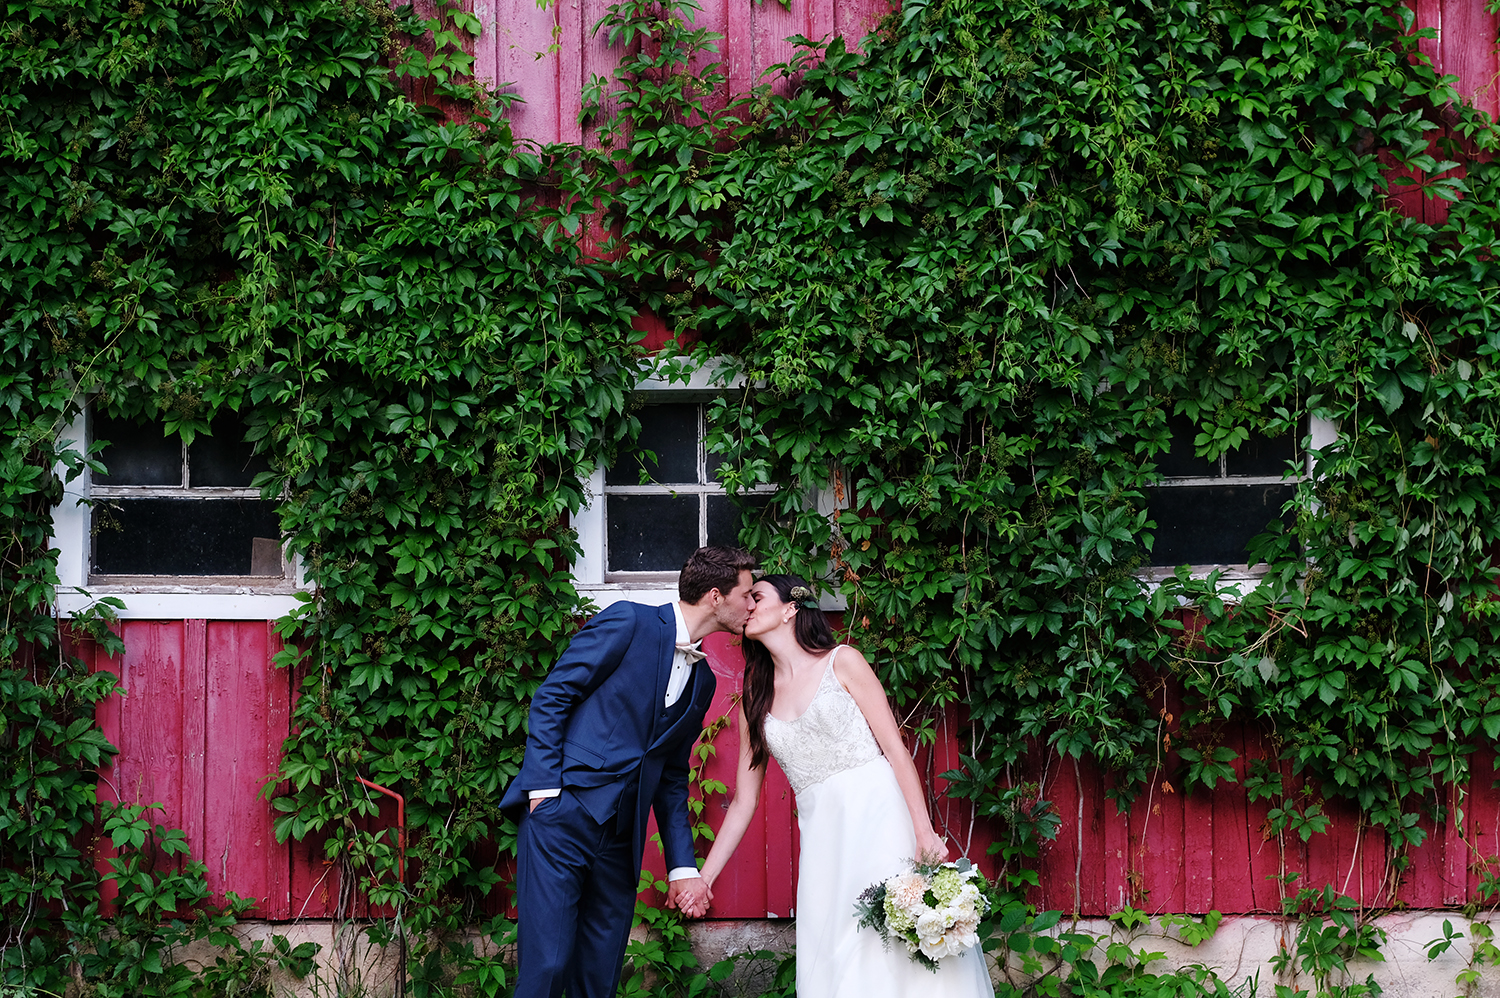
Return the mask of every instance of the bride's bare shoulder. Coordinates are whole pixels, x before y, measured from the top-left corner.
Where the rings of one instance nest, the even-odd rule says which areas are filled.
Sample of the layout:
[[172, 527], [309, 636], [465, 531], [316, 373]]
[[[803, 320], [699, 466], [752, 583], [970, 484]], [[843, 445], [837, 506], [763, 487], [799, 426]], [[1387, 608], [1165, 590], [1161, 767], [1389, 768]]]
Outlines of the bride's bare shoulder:
[[833, 651], [833, 666], [836, 677], [847, 688], [853, 683], [860, 683], [875, 678], [872, 666], [859, 649], [851, 645], [839, 645]]

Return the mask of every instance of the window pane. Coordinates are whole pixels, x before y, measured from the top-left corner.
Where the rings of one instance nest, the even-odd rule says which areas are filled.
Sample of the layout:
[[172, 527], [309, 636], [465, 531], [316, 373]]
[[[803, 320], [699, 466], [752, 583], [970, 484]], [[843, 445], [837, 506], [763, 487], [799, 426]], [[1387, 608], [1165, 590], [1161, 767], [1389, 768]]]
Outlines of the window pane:
[[[152, 498], [97, 500], [93, 512], [95, 530], [93, 572], [99, 574], [134, 575], [233, 575], [272, 574], [267, 557], [267, 540], [279, 543], [280, 531], [274, 503], [257, 500], [223, 499], [200, 500]], [[281, 575], [278, 557], [273, 574]], [[260, 558], [255, 557], [259, 538]]]
[[231, 414], [217, 419], [212, 424], [213, 436], [198, 434], [188, 449], [188, 465], [189, 485], [195, 487], [235, 487], [251, 485], [256, 474], [270, 470], [268, 461], [262, 456], [254, 454], [252, 445], [244, 441], [245, 425], [238, 416]]
[[1166, 422], [1171, 439], [1170, 449], [1165, 453], [1159, 454], [1155, 457], [1158, 472], [1165, 477], [1220, 477], [1218, 461], [1210, 461], [1195, 455], [1194, 440], [1199, 430], [1191, 419], [1184, 415], [1169, 416]]
[[[639, 411], [638, 416], [641, 426], [636, 452], [620, 452], [615, 467], [606, 470], [606, 485], [641, 485], [640, 471], [644, 466], [651, 482], [666, 484], [698, 484], [699, 405], [690, 403], [648, 404]], [[645, 460], [645, 450], [655, 454], [655, 462]]]
[[1281, 516], [1289, 528], [1294, 524], [1290, 515], [1282, 517], [1281, 507], [1296, 494], [1293, 485], [1257, 486], [1227, 486], [1173, 487], [1148, 489], [1148, 516], [1156, 522], [1154, 550], [1150, 553], [1150, 564], [1157, 566], [1196, 564], [1247, 565], [1247, 543]]
[[177, 486], [182, 485], [182, 447], [180, 438], [166, 436], [160, 424], [152, 423], [139, 424], [132, 420], [118, 419], [96, 414], [92, 422], [92, 439], [110, 442], [99, 455], [108, 470], [105, 474], [94, 476], [94, 483], [108, 485]]
[[1240, 448], [1226, 455], [1227, 474], [1245, 476], [1279, 476], [1287, 472], [1289, 462], [1296, 457], [1297, 433], [1290, 431], [1275, 437], [1253, 432]]
[[698, 495], [677, 496], [661, 495], [608, 495], [606, 499], [607, 543], [607, 572], [679, 571], [690, 554], [698, 547], [699, 527]]
[[711, 545], [739, 546], [739, 533], [746, 520], [756, 518], [770, 501], [771, 496], [741, 496], [741, 506], [736, 506], [733, 500], [724, 495], [709, 495], [707, 499], [708, 506], [707, 543]]

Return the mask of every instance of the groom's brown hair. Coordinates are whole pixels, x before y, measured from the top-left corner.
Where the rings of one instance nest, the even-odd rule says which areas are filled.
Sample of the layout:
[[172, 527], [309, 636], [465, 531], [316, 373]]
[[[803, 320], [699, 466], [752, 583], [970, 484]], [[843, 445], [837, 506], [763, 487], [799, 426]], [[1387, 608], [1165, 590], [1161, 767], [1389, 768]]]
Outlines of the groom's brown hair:
[[694, 551], [684, 564], [679, 577], [679, 597], [685, 604], [697, 604], [706, 594], [715, 589], [727, 596], [739, 582], [740, 572], [756, 568], [756, 558], [744, 549], [720, 546], [704, 546]]

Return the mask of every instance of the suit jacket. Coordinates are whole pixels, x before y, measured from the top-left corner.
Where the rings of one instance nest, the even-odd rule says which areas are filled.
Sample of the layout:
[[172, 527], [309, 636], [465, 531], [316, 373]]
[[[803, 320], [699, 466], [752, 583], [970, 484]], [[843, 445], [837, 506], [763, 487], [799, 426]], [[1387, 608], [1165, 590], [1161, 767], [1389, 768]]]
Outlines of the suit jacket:
[[516, 815], [527, 805], [530, 790], [566, 787], [599, 823], [616, 820], [622, 808], [633, 832], [637, 856], [643, 847], [648, 809], [654, 809], [668, 867], [696, 866], [687, 810], [690, 749], [702, 730], [703, 719], [717, 683], [705, 660], [697, 662], [675, 711], [663, 707], [675, 648], [676, 622], [671, 604], [655, 607], [621, 601], [593, 617], [577, 635], [534, 695], [530, 709], [527, 743], [521, 771], [506, 790], [501, 807]]

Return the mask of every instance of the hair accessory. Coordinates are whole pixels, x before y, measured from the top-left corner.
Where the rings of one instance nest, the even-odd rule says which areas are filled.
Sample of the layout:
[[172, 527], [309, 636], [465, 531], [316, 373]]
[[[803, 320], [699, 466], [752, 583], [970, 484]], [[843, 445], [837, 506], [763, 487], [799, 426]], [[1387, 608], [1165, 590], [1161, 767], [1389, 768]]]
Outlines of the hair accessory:
[[790, 600], [800, 607], [810, 609], [819, 609], [818, 604], [813, 593], [808, 587], [801, 585], [791, 587], [789, 594]]

